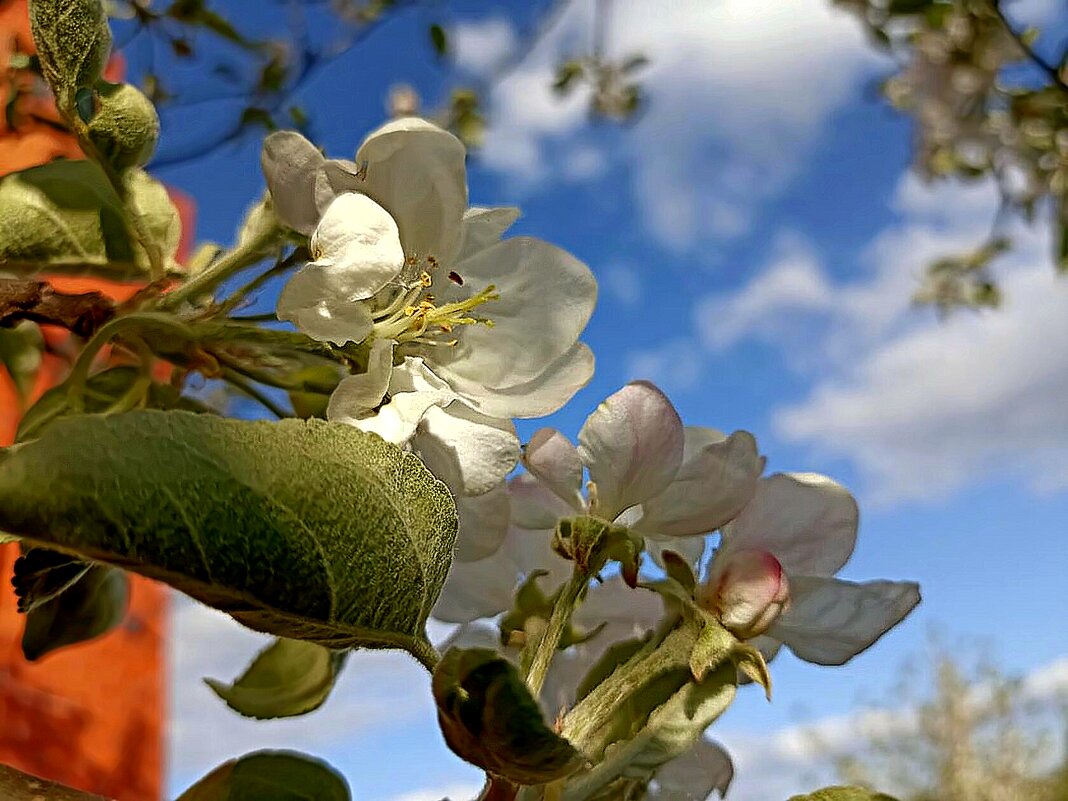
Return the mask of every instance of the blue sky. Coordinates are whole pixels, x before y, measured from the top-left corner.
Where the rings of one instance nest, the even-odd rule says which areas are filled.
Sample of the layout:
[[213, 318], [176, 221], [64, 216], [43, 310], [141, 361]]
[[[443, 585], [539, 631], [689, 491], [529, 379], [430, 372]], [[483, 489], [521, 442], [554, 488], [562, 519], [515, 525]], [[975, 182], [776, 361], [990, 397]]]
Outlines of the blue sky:
[[[940, 319], [908, 300], [928, 259], [981, 241], [996, 208], [989, 186], [925, 186], [909, 175], [909, 126], [875, 97], [874, 84], [891, 66], [873, 54], [853, 20], [831, 12], [828, 0], [679, 2], [659, 4], [617, 0], [608, 29], [609, 53], [645, 52], [653, 61], [646, 74], [649, 110], [630, 128], [588, 124], [580, 96], [560, 104], [547, 89], [556, 59], [589, 40], [590, 3], [578, 2], [491, 96], [490, 136], [469, 170], [472, 203], [523, 207], [515, 231], [559, 243], [587, 262], [601, 281], [601, 301], [585, 337], [599, 358], [595, 380], [549, 422], [572, 436], [597, 402], [631, 378], [651, 378], [667, 390], [687, 423], [753, 431], [773, 470], [825, 471], [855, 490], [862, 508], [860, 543], [844, 577], [917, 579], [925, 602], [905, 624], [843, 669], [815, 668], [784, 654], [774, 662], [775, 698], [770, 706], [755, 692], [742, 697], [714, 730], [734, 751], [740, 770], [732, 798], [766, 801], [812, 785], [794, 746], [798, 724], [846, 721], [860, 699], [880, 696], [892, 686], [904, 659], [922, 650], [935, 623], [956, 640], [982, 640], [1010, 671], [1035, 674], [1038, 687], [1068, 684], [1068, 629], [1062, 615], [1068, 509], [1068, 282], [1053, 278], [1046, 227], [1022, 228], [1002, 273], [1007, 302], [1001, 311]], [[420, 801], [478, 785], [476, 774], [450, 755], [436, 733], [425, 674], [396, 654], [356, 654], [326, 708], [299, 720], [260, 724], [238, 720], [212, 698], [198, 678], [237, 674], [261, 640], [226, 620], [183, 602], [177, 605], [170, 783], [176, 791], [225, 757], [261, 747], [294, 747], [327, 757], [349, 777], [356, 798]], [[531, 17], [527, 4], [497, 6], [468, 2], [445, 15], [457, 51], [454, 65], [442, 70], [425, 46], [427, 12], [403, 13], [320, 73], [301, 95], [328, 155], [349, 156], [365, 133], [382, 121], [389, 85], [410, 82], [432, 107], [455, 82], [476, 79], [505, 55]], [[257, 137], [159, 171], [160, 177], [197, 198], [199, 238], [228, 242], [244, 209], [262, 191]], [[1021, 23], [1050, 24], [1056, 0], [1016, 0], [1008, 9]], [[189, 137], [189, 117], [165, 117], [164, 139]], [[206, 129], [233, 109], [208, 103], [195, 114]], [[521, 423], [524, 436], [545, 422]]]

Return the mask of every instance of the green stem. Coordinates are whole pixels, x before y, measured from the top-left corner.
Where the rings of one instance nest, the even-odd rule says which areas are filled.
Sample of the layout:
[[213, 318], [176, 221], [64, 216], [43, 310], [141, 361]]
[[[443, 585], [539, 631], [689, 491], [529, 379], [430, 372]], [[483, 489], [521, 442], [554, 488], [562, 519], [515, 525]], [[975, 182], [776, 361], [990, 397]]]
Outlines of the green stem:
[[78, 411], [83, 410], [85, 387], [92, 364], [101, 349], [110, 341], [127, 329], [156, 327], [170, 329], [187, 339], [191, 334], [190, 330], [181, 322], [169, 316], [148, 312], [141, 312], [114, 318], [99, 329], [89, 341], [78, 357], [72, 369], [68, 382], [69, 387], [68, 396], [71, 407]]
[[574, 611], [586, 590], [589, 580], [588, 576], [576, 566], [572, 576], [557, 595], [547, 624], [538, 642], [525, 678], [532, 695], [537, 698], [541, 691], [550, 666]]
[[[309, 255], [306, 248], [298, 247], [287, 256], [267, 270], [259, 274], [231, 294], [221, 305], [218, 313], [224, 316], [238, 306], [242, 299], [271, 279], [286, 272], [300, 262], [308, 259]], [[272, 312], [270, 319], [277, 319]]]
[[315, 385], [300, 381], [291, 381], [267, 371], [246, 364], [223, 353], [215, 351], [210, 351], [211, 355], [221, 364], [235, 372], [240, 374], [257, 383], [285, 390], [328, 395], [332, 393], [333, 388], [322, 385]]
[[423, 639], [413, 638], [407, 650], [432, 676], [437, 665], [441, 658], [437, 651], [429, 641]]
[[282, 228], [274, 228], [265, 231], [254, 237], [250, 238], [219, 258], [210, 266], [193, 276], [183, 284], [161, 297], [157, 303], [158, 309], [172, 309], [185, 302], [207, 293], [238, 272], [260, 261], [269, 250], [273, 244], [281, 242], [283, 234]]

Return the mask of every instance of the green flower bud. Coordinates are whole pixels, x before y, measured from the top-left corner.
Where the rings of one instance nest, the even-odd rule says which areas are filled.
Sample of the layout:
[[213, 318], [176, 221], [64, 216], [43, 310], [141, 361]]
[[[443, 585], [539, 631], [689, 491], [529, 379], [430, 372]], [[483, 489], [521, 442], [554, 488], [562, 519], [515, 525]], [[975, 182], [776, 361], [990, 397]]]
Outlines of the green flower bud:
[[115, 168], [120, 170], [146, 164], [153, 154], [159, 137], [160, 125], [156, 109], [150, 100], [135, 87], [129, 84], [112, 84], [102, 81], [97, 83], [94, 112], [88, 122], [89, 137], [105, 159]]

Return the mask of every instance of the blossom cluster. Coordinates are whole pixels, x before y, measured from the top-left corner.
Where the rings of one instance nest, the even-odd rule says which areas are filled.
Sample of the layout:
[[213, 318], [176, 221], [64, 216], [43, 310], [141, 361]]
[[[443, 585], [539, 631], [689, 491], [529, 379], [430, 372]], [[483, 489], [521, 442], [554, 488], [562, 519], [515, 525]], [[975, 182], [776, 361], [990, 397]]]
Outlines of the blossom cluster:
[[[351, 161], [328, 159], [298, 133], [273, 133], [264, 144], [263, 166], [278, 219], [306, 240], [311, 260], [288, 281], [278, 302], [278, 316], [316, 340], [356, 349], [352, 373], [341, 380], [329, 401], [327, 415], [412, 450], [449, 486], [461, 520], [453, 567], [432, 616], [454, 626], [450, 644], [490, 646], [510, 659], [551, 613], [552, 601], [580, 560], [561, 543], [561, 532], [583, 521], [621, 534], [633, 547], [633, 561], [596, 567], [540, 695], [554, 712], [574, 704], [579, 680], [612, 644], [655, 628], [667, 615], [664, 601], [648, 582], [681, 562], [697, 579], [691, 603], [770, 661], [784, 645], [803, 660], [822, 665], [842, 665], [899, 623], [920, 601], [917, 584], [891, 581], [852, 582], [838, 577], [857, 544], [858, 509], [853, 495], [829, 477], [808, 473], [770, 474], [752, 434], [685, 425], [669, 399], [651, 382], [631, 382], [602, 402], [581, 426], [577, 446], [558, 430], [543, 427], [521, 448], [511, 419], [542, 417], [562, 407], [593, 375], [593, 354], [578, 340], [596, 303], [596, 283], [589, 269], [568, 253], [534, 238], [501, 238], [518, 216], [517, 209], [468, 207], [464, 147], [455, 137], [421, 119], [394, 120], [368, 137]], [[717, 788], [729, 782], [730, 760], [718, 747], [702, 740], [687, 756], [721, 768]]]

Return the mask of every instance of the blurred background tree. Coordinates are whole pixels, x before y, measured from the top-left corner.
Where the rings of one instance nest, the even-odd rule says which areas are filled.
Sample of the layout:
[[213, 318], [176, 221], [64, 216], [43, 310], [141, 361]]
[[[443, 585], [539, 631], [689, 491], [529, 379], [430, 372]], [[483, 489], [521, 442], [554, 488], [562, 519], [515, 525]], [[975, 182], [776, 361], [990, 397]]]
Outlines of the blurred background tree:
[[971, 658], [959, 649], [952, 649], [935, 640], [922, 660], [914, 661], [903, 670], [900, 684], [886, 701], [860, 717], [854, 732], [855, 747], [845, 754], [833, 754], [841, 781], [890, 792], [904, 801], [1068, 801], [1068, 762], [1064, 737], [1068, 732], [1068, 696], [1051, 701], [1041, 688], [1007, 675], [986, 657]]
[[1058, 23], [1049, 27], [1046, 37], [1038, 29], [1021, 27], [1012, 20], [1013, 0], [834, 0], [835, 4], [856, 13], [875, 46], [895, 59], [899, 69], [881, 85], [884, 96], [895, 108], [913, 118], [915, 169], [926, 179], [994, 180], [1002, 198], [987, 239], [967, 253], [950, 254], [932, 263], [915, 297], [917, 302], [934, 304], [944, 311], [959, 307], [997, 306], [1001, 295], [991, 267], [997, 256], [1013, 246], [1005, 230], [1012, 217], [1033, 222], [1042, 216], [1050, 220], [1052, 261], [1059, 272], [1068, 271], [1068, 5], [1060, 4]]

